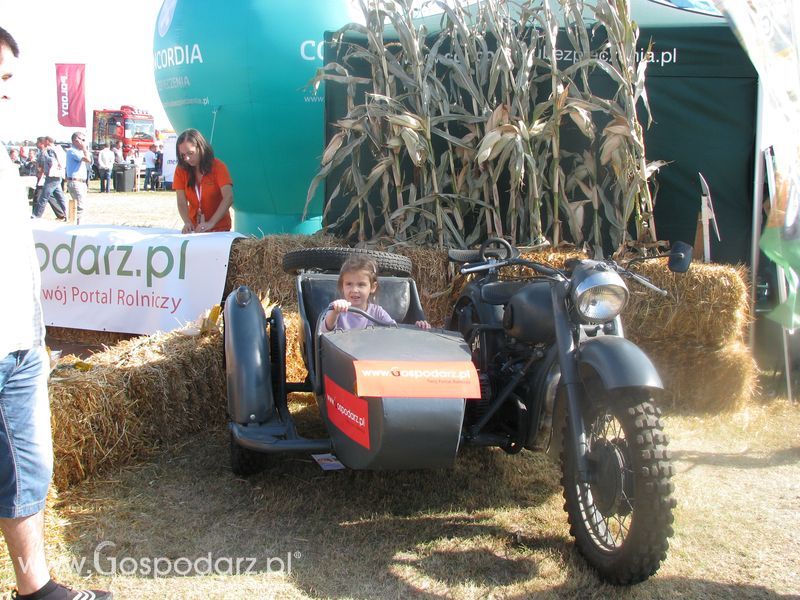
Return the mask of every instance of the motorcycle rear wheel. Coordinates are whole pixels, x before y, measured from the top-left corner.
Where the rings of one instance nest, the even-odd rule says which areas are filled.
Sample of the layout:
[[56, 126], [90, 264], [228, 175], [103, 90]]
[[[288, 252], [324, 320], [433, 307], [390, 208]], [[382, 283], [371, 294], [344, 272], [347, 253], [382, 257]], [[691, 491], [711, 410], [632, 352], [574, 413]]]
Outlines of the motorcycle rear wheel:
[[631, 390], [616, 394], [614, 403], [602, 408], [595, 406], [584, 411], [584, 428], [589, 449], [590, 483], [580, 482], [573, 447], [565, 431], [562, 455], [562, 482], [571, 535], [575, 537], [576, 548], [605, 581], [617, 585], [627, 585], [641, 582], [656, 573], [668, 550], [668, 538], [672, 536], [673, 509], [676, 503], [672, 495], [674, 487], [671, 481], [673, 469], [658, 409], [654, 406], [648, 392], [644, 390]]

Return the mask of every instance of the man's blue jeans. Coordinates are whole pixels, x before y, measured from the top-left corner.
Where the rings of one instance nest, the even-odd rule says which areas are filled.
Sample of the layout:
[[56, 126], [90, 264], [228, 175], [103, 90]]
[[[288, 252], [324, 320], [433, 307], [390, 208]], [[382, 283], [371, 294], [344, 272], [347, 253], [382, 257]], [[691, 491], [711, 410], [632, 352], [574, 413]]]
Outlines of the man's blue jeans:
[[49, 372], [49, 359], [43, 346], [29, 350], [13, 352], [0, 359], [0, 518], [18, 518], [33, 515], [44, 509], [53, 467], [53, 454], [47, 381]]
[[98, 168], [100, 183], [100, 192], [107, 193], [111, 191], [111, 182], [112, 174], [111, 169]]
[[33, 215], [36, 217], [42, 217], [47, 203], [49, 202], [54, 212], [58, 218], [62, 219], [66, 218], [66, 203], [64, 195], [61, 188], [61, 178], [57, 177], [46, 177], [42, 191], [35, 203], [33, 209]]
[[147, 191], [149, 186], [150, 189], [153, 190], [155, 189], [155, 183], [153, 177], [154, 171], [155, 173], [155, 168], [146, 168], [145, 173], [144, 186], [144, 190]]

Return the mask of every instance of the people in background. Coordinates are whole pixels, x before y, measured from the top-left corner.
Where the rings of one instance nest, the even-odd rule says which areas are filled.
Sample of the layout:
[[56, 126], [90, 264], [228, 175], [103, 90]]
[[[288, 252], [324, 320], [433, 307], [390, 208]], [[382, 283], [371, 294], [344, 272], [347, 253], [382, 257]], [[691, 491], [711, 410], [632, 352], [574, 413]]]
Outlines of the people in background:
[[[26, 199], [17, 169], [4, 152], [0, 152], [0, 192], [5, 216], [0, 222], [0, 279], [7, 288], [0, 298], [0, 314], [7, 316], [0, 337], [0, 524], [16, 579], [16, 588], [10, 596], [24, 600], [72, 600], [81, 599], [108, 600], [113, 596], [107, 592], [70, 589], [51, 580], [45, 554], [44, 513], [53, 465], [53, 455], [48, 388], [49, 361], [44, 344], [44, 326], [40, 296], [40, 268], [34, 247]], [[12, 96], [11, 83], [19, 48], [9, 33], [0, 27], [0, 108], [5, 109], [6, 100]]]
[[111, 149], [114, 155], [114, 164], [125, 164], [125, 158], [123, 152], [122, 144], [119, 140], [112, 143]]
[[144, 190], [147, 191], [149, 186], [149, 190], [155, 190], [156, 177], [155, 176], [157, 165], [157, 156], [155, 144], [152, 144], [144, 155], [145, 176], [144, 181]]
[[163, 174], [163, 150], [161, 144], [159, 143], [156, 150], [156, 173], [160, 181]]
[[43, 179], [41, 192], [35, 200], [33, 207], [33, 216], [40, 219], [43, 215], [46, 203], [50, 204], [58, 220], [66, 221], [66, 203], [62, 188], [62, 180], [65, 175], [65, 167], [66, 159], [63, 150], [60, 146], [54, 145], [54, 139], [48, 136], [37, 137], [37, 147], [40, 152], [37, 160], [38, 176]]
[[100, 193], [107, 193], [111, 191], [111, 181], [113, 166], [115, 162], [115, 154], [107, 144], [102, 144], [98, 157], [98, 172], [100, 180]]
[[176, 143], [178, 158], [178, 164], [174, 175], [173, 188], [176, 192], [178, 212], [184, 222], [182, 233], [198, 233], [220, 231], [230, 231], [232, 225], [230, 211], [233, 201], [233, 183], [226, 165], [214, 156], [213, 150], [200, 132], [194, 129], [186, 129], [178, 138]]
[[76, 223], [80, 224], [85, 206], [85, 201], [88, 191], [89, 170], [92, 161], [91, 154], [86, 144], [85, 133], [76, 132], [71, 135], [72, 147], [67, 151], [66, 172], [67, 190], [76, 204]]

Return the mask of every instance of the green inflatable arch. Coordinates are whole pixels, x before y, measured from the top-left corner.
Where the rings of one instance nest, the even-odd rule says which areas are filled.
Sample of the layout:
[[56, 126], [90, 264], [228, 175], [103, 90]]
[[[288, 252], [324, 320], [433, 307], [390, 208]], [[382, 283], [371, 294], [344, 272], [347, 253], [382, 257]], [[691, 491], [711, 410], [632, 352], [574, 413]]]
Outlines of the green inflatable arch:
[[256, 235], [285, 232], [310, 233], [320, 228], [322, 203], [321, 192], [312, 202], [307, 220], [302, 219], [308, 186], [317, 169], [324, 144], [323, 97], [305, 87], [322, 63], [323, 31], [336, 29], [359, 16], [351, 10], [349, 0], [250, 0], [229, 4], [211, 0], [164, 0], [154, 32], [154, 74], [159, 95], [172, 124], [178, 132], [190, 127], [200, 130], [212, 144], [216, 155], [228, 165], [235, 183], [235, 230]]

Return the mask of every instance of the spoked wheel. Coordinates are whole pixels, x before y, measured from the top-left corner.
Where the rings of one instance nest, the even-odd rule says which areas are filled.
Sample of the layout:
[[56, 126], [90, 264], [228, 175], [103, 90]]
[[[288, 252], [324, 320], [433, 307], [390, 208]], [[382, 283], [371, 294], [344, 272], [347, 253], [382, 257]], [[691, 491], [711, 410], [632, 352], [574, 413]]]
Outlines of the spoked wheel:
[[589, 452], [590, 482], [579, 482], [577, 465], [569, 435], [564, 436], [562, 468], [562, 482], [571, 532], [575, 539], [577, 548], [599, 575], [609, 583], [626, 585], [643, 581], [655, 573], [666, 556], [668, 538], [672, 536], [673, 509], [676, 501], [672, 498], [673, 485], [670, 480], [673, 469], [666, 446], [668, 442], [659, 418], [660, 410], [654, 407], [648, 394], [643, 391], [631, 391], [618, 395], [613, 406], [584, 413], [584, 426]]

